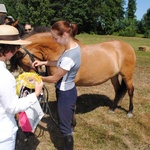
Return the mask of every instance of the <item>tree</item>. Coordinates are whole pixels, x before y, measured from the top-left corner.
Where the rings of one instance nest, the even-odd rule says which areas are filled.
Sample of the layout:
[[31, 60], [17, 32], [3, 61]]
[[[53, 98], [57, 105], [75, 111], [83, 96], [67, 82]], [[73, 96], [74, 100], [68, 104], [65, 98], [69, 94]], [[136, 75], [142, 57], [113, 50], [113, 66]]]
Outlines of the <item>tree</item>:
[[127, 36], [132, 37], [136, 35], [136, 22], [135, 18], [134, 20], [126, 18], [125, 18], [122, 23], [122, 28], [123, 29], [119, 30], [119, 36]]
[[[78, 26], [79, 28], [79, 32], [83, 32], [99, 34], [111, 34], [115, 32], [119, 32], [119, 30], [124, 30], [125, 28], [126, 27], [122, 24], [125, 23], [129, 26], [136, 27], [132, 25], [134, 25], [135, 21], [133, 18], [135, 10], [135, 0], [129, 0], [128, 9], [128, 15], [131, 19], [128, 21], [124, 21], [124, 13], [125, 15], [124, 8], [125, 0], [86, 0], [88, 1], [82, 0], [58, 0], [60, 1], [52, 0], [14, 0], [16, 1], [8, 0], [1, 0], [5, 4], [8, 11], [8, 14], [13, 16], [14, 18], [19, 20], [19, 23], [24, 24], [27, 22], [31, 23], [34, 26], [38, 26], [42, 25], [49, 26], [53, 24], [55, 22], [59, 20], [67, 20], [71, 22], [75, 22]], [[129, 28], [130, 30], [133, 28]]]
[[7, 15], [11, 15], [12, 16], [15, 18], [17, 14], [15, 7], [16, 7], [16, 2], [11, 0], [6, 0], [8, 1], [4, 0], [2, 0], [0, 1], [3, 5], [4, 3], [7, 11]]
[[137, 27], [137, 31], [135, 31], [139, 34], [144, 34], [144, 28], [142, 22], [142, 20], [140, 21], [137, 20], [136, 27]]
[[[18, 4], [16, 8], [17, 11], [21, 13], [18, 14], [18, 19], [22, 21], [23, 23], [28, 22], [30, 22], [32, 25], [37, 26], [42, 25], [49, 26], [50, 24], [50, 18], [53, 13], [54, 12], [50, 10], [52, 9], [49, 9], [50, 4], [49, 0], [29, 0], [31, 1], [25, 0], [18, 0]], [[24, 16], [24, 18], [21, 17]]]
[[24, 23], [29, 22], [34, 26], [38, 26], [42, 25], [49, 26], [50, 24], [50, 20], [53, 13], [53, 10], [49, 9], [51, 4], [49, 0], [15, 0], [17, 1], [7, 0], [8, 1], [2, 0], [5, 1], [5, 4], [8, 11], [8, 15], [12, 15], [15, 19], [18, 19], [21, 24], [26, 24]]
[[79, 29], [79, 32], [84, 32], [82, 31], [89, 33], [92, 31], [96, 31], [97, 26], [95, 25], [98, 17], [97, 17], [99, 13], [95, 14], [96, 6], [95, 2], [92, 2], [96, 0], [87, 0], [85, 3], [85, 0], [63, 0], [55, 2], [54, 0], [51, 0], [51, 9], [55, 11], [54, 12], [51, 22], [53, 23], [61, 19], [71, 21], [69, 22], [74, 22], [78, 25]]
[[68, 2], [66, 1], [68, 0], [58, 0], [60, 1], [52, 0], [48, 0], [50, 1], [49, 10], [50, 10], [54, 13], [52, 13], [50, 19], [50, 23], [51, 25], [55, 22], [59, 20], [61, 20], [65, 18], [65, 16], [63, 12], [63, 10], [66, 6]]
[[141, 20], [144, 32], [144, 37], [146, 37], [150, 38], [150, 7], [147, 11], [147, 13], [143, 15], [143, 16], [142, 20]]
[[135, 15], [136, 7], [136, 0], [128, 0], [128, 5], [126, 13], [126, 16], [122, 22], [122, 29], [119, 31], [119, 35], [124, 36], [135, 36], [136, 34], [137, 27], [136, 29], [136, 27], [137, 23]]
[[124, 3], [124, 0], [106, 0], [101, 3], [101, 11], [99, 15], [100, 17], [99, 21], [101, 28], [102, 32], [105, 34], [111, 34], [116, 31], [118, 31], [120, 27], [120, 23], [121, 21], [124, 17], [124, 11], [123, 7]]
[[128, 4], [127, 13], [127, 18], [130, 19], [135, 19], [136, 5], [136, 0], [128, 0]]

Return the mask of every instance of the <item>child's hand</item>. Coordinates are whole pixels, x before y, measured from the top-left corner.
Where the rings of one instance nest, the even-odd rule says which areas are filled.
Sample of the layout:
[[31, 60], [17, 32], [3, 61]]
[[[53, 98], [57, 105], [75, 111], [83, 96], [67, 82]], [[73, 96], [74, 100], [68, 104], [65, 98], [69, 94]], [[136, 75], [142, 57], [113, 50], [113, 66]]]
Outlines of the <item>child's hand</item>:
[[35, 93], [37, 97], [42, 93], [43, 84], [42, 80], [40, 83], [36, 82], [35, 83]]

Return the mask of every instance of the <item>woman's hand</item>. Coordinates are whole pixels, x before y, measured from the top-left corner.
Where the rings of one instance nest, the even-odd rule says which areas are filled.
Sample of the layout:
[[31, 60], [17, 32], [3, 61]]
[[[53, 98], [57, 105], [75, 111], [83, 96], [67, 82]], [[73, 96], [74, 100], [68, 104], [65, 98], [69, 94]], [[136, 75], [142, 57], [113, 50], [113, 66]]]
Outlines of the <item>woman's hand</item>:
[[37, 83], [39, 82], [35, 82], [35, 94], [37, 98], [42, 92], [43, 84], [43, 82]]
[[35, 67], [44, 65], [47, 66], [55, 66], [53, 67], [57, 66], [57, 60], [49, 61], [39, 61], [37, 60], [32, 63], [32, 66], [35, 70]]
[[34, 61], [32, 64], [32, 66], [35, 70], [35, 67], [40, 66], [44, 65], [43, 64], [43, 62], [39, 61], [35, 60], [37, 61]]

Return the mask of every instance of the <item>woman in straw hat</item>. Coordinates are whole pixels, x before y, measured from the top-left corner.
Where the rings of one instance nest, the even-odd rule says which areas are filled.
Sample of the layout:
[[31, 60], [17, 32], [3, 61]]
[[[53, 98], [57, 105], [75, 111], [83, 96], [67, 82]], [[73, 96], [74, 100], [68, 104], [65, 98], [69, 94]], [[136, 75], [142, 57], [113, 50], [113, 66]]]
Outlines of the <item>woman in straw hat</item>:
[[39, 83], [39, 85], [36, 81], [35, 86], [35, 92], [31, 94], [30, 93], [27, 97], [19, 98], [16, 94], [16, 81], [14, 77], [9, 71], [6, 67], [6, 61], [10, 60], [11, 58], [17, 51], [21, 44], [22, 45], [28, 44], [31, 42], [23, 40], [20, 39], [18, 30], [14, 27], [9, 25], [0, 25], [0, 72], [1, 70], [0, 77], [0, 150], [14, 150], [15, 148], [16, 135], [18, 127], [17, 126], [15, 119], [15, 114], [19, 112], [24, 111], [39, 99], [36, 98], [40, 95], [43, 86], [43, 82]]

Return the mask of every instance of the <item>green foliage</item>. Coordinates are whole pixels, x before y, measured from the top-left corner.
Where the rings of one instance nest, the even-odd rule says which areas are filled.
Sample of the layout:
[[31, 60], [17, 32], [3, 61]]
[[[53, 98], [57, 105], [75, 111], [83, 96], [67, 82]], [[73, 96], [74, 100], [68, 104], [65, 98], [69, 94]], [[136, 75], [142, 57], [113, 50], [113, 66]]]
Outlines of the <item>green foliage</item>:
[[128, 0], [128, 2], [127, 15], [128, 19], [134, 19], [135, 18], [136, 6], [136, 0]]
[[113, 35], [125, 36], [132, 37], [136, 36], [136, 29], [137, 31], [136, 26], [136, 20], [128, 19], [123, 19], [125, 20], [121, 20], [120, 25], [120, 30], [118, 32], [114, 32]]
[[136, 35], [136, 31], [135, 28], [131, 27], [133, 26], [129, 26], [127, 27], [123, 30], [120, 30], [119, 32], [119, 36], [123, 36], [134, 37]]
[[142, 27], [143, 27], [144, 37], [145, 37], [149, 38], [150, 36], [150, 7], [147, 11], [146, 15], [145, 13], [141, 21]]
[[144, 32], [144, 28], [142, 22], [143, 21], [137, 21], [136, 23], [137, 31], [135, 31], [139, 34], [145, 33]]
[[137, 33], [144, 34], [144, 37], [148, 37], [150, 28], [150, 8], [146, 11], [148, 12], [144, 14], [141, 20], [142, 21], [137, 21]]
[[21, 24], [25, 24], [26, 22], [30, 22], [33, 26], [40, 25], [44, 25], [48, 26], [61, 19], [66, 20], [77, 23], [77, 24], [79, 28], [79, 32], [96, 33], [110, 34], [115, 31], [113, 30], [118, 30], [118, 24], [119, 20], [123, 18], [124, 12], [123, 8], [124, 0], [87, 0], [85, 3], [85, 0], [62, 0], [58, 1], [54, 0], [18, 0], [14, 1], [10, 0], [7, 0], [7, 2], [5, 2], [6, 6], [8, 9], [8, 14], [13, 16], [16, 20], [17, 18]]
[[[88, 23], [88, 19], [90, 18], [89, 13], [90, 15], [90, 10], [88, 4], [89, 1], [88, 0], [86, 4], [84, 1], [85, 0], [71, 0], [67, 3], [66, 7], [64, 7], [62, 11], [63, 13], [64, 19], [66, 20], [70, 20], [68, 21], [73, 22], [77, 23], [77, 24], [79, 28], [79, 32], [85, 31], [86, 33], [86, 24]], [[94, 20], [92, 20], [90, 24], [90, 26], [93, 21]], [[88, 17], [89, 15], [89, 18]], [[89, 31], [89, 28], [88, 29]]]
[[[49, 10], [49, 6], [50, 4], [49, 0], [36, 0], [24, 1], [22, 0], [22, 4], [20, 1], [19, 3], [17, 8], [16, 8], [18, 12], [21, 12], [18, 15], [19, 21], [20, 19], [22, 23], [25, 24], [26, 22], [30, 22], [32, 25], [37, 26], [42, 25], [49, 26], [50, 22], [50, 17], [53, 12], [54, 11]], [[22, 17], [22, 13], [23, 15], [25, 17]]]
[[146, 38], [150, 38], [150, 30], [147, 30], [144, 34], [145, 39]]
[[65, 19], [62, 17], [66, 16], [62, 14], [64, 13], [62, 12], [64, 7], [66, 7], [66, 0], [58, 0], [60, 1], [53, 0], [49, 0], [50, 3], [48, 11], [51, 11], [52, 12], [50, 17], [49, 18], [51, 26], [54, 22], [55, 22], [59, 20]]
[[[99, 22], [100, 24], [100, 29], [103, 31], [99, 33], [107, 34], [111, 34], [115, 31], [118, 31], [119, 30], [120, 22], [123, 19], [124, 15], [124, 11], [123, 7], [124, 1], [120, 0], [105, 0], [101, 5], [101, 10]], [[113, 9], [114, 8], [116, 9]]]
[[[5, 4], [9, 15], [13, 16], [15, 20], [16, 19], [20, 21], [18, 22], [23, 25], [27, 22], [31, 23], [34, 26], [39, 26], [41, 25], [46, 26], [50, 26], [54, 23], [59, 20], [67, 20], [73, 22], [77, 24], [79, 29], [79, 33], [85, 33], [110, 35], [113, 34], [128, 36], [135, 36], [136, 32], [141, 34], [145, 32], [150, 28], [149, 10], [141, 22], [135, 22], [136, 0], [129, 0], [127, 10], [127, 18], [125, 17], [125, 9], [124, 11], [125, 0], [87, 0], [85, 3], [85, 0], [58, 0], [60, 1], [52, 0], [14, 0], [16, 1], [8, 0], [0, 0], [0, 2]], [[127, 23], [126, 19], [131, 20]]]

